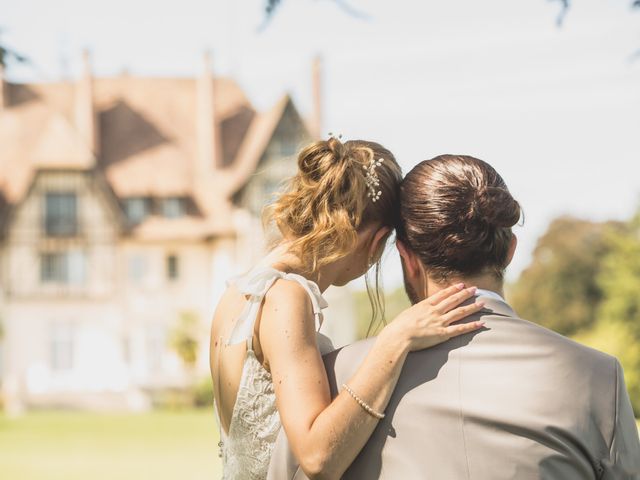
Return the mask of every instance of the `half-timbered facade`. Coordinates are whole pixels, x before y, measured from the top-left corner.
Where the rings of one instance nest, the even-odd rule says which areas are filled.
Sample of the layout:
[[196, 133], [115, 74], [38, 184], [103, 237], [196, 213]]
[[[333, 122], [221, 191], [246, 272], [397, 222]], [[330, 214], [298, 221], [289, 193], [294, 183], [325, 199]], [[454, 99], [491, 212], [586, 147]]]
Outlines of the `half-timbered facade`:
[[317, 134], [318, 111], [311, 122], [304, 122], [291, 99], [286, 95], [267, 111], [256, 111], [233, 79], [213, 77], [207, 61], [199, 78], [143, 78], [135, 77], [93, 78], [86, 56], [84, 71], [79, 81], [42, 84], [10, 84], [3, 80], [0, 107], [0, 319], [3, 333], [0, 342], [0, 377], [7, 407], [62, 405], [93, 408], [145, 408], [153, 391], [184, 386], [193, 377], [169, 343], [168, 335], [184, 315], [197, 318], [203, 334], [196, 369], [202, 374], [207, 371], [208, 325], [215, 301], [227, 277], [249, 266], [263, 251], [259, 212], [282, 180], [295, 171], [295, 151]]

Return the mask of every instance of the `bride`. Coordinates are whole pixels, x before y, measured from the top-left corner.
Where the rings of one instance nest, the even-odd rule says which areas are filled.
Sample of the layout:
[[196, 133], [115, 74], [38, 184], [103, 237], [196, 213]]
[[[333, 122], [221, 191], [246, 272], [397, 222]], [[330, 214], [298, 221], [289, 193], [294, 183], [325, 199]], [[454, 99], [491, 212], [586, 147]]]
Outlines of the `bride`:
[[332, 402], [321, 355], [333, 349], [328, 339], [318, 332], [326, 302], [321, 294], [331, 285], [342, 286], [362, 275], [374, 264], [378, 264], [395, 221], [401, 170], [392, 153], [377, 143], [365, 141], [341, 141], [333, 137], [328, 140], [315, 142], [303, 149], [298, 156], [298, 170], [286, 190], [270, 208], [269, 215], [282, 234], [282, 240], [260, 264], [247, 273], [231, 280], [214, 313], [211, 334], [211, 369], [221, 438], [220, 447], [224, 468], [223, 479], [265, 479], [273, 446], [279, 429], [283, 427], [302, 470], [311, 478], [339, 478], [359, 453], [382, 417], [408, 352], [430, 347], [453, 337], [480, 328], [483, 323], [451, 324], [483, 308], [479, 302], [460, 307], [461, 303], [473, 296], [476, 289], [458, 285], [438, 293], [404, 311], [382, 329], [365, 361]]

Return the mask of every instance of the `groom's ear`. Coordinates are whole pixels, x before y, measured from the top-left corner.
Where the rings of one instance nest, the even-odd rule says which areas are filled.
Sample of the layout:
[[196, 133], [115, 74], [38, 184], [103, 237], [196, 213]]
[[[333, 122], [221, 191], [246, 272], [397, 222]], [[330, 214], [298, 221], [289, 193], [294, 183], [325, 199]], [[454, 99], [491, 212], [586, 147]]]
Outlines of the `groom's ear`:
[[405, 272], [405, 274], [408, 278], [412, 280], [419, 279], [421, 274], [420, 261], [418, 257], [405, 243], [400, 240], [396, 240], [396, 246], [401, 257]]

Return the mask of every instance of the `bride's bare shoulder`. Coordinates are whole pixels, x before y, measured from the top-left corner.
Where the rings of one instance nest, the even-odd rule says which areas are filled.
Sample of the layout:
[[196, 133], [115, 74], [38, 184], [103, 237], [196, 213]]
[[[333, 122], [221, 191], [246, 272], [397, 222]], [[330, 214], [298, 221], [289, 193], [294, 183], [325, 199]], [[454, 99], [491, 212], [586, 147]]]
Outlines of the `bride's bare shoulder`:
[[220, 298], [217, 305], [217, 310], [226, 308], [230, 305], [236, 304], [242, 302], [243, 298], [242, 294], [238, 290], [235, 285], [231, 284], [225, 288], [225, 290]]
[[296, 313], [307, 316], [313, 313], [312, 306], [307, 292], [298, 282], [286, 279], [277, 279], [265, 295], [263, 310], [265, 312], [279, 312]]
[[229, 285], [225, 290], [219, 300], [215, 308], [213, 318], [213, 328], [222, 324], [229, 318], [235, 318], [242, 310], [244, 304], [244, 300], [243, 296], [234, 285]]
[[317, 348], [315, 341], [315, 323], [312, 306], [306, 290], [297, 282], [285, 279], [278, 279], [269, 290], [265, 296], [260, 323], [260, 343], [270, 364], [274, 361], [274, 356], [281, 355], [283, 349], [301, 351], [298, 349], [311, 348]]

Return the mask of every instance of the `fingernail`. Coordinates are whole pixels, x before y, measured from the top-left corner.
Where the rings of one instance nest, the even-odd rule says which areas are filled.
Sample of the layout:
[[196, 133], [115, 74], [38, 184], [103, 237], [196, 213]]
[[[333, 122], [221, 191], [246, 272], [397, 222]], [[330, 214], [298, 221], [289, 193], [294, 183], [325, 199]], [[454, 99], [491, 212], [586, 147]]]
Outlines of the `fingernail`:
[[477, 322], [479, 327], [481, 327], [485, 325], [485, 322], [484, 321], [480, 321], [478, 322]]
[[463, 289], [465, 285], [463, 284], [465, 283], [460, 283], [456, 285], [456, 288], [461, 289], [459, 290]]
[[472, 294], [475, 294], [477, 290], [477, 287], [472, 287], [467, 290]]
[[480, 301], [476, 302], [476, 305], [480, 307], [484, 307], [485, 306], [485, 302], [483, 301]]

